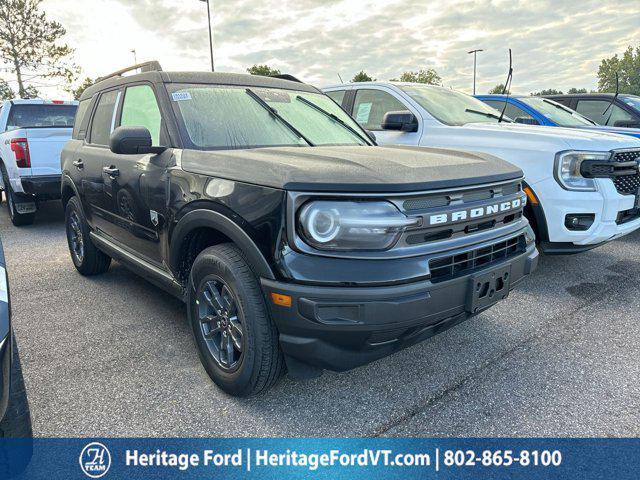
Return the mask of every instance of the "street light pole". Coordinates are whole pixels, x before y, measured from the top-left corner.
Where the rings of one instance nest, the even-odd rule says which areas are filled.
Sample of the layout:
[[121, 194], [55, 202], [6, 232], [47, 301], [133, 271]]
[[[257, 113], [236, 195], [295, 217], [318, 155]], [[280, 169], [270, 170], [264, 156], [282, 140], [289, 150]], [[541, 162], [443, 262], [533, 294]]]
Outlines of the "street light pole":
[[214, 63], [213, 40], [212, 39], [211, 17], [210, 0], [201, 0], [199, 1], [206, 2], [207, 6], [208, 23], [209, 39], [210, 46], [211, 66], [211, 71], [215, 72]]
[[476, 71], [477, 57], [477, 53], [483, 51], [483, 49], [474, 49], [476, 50], [469, 51], [468, 54], [469, 54], [473, 53], [474, 57], [473, 72], [473, 95], [477, 94], [476, 93]]

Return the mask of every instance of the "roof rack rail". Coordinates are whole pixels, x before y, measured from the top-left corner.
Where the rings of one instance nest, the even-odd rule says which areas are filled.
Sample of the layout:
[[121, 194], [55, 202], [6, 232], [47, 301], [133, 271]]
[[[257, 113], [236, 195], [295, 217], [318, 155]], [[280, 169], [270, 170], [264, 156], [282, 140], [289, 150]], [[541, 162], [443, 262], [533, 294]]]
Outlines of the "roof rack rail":
[[270, 75], [270, 77], [275, 78], [292, 81], [300, 83], [304, 83], [304, 82], [293, 76], [289, 74], [279, 74], [275, 75]]
[[110, 78], [117, 77], [121, 77], [125, 73], [135, 70], [140, 69], [141, 73], [155, 71], [159, 72], [163, 70], [159, 62], [154, 60], [134, 65], [117, 71], [105, 76], [101, 77], [97, 79], [96, 83]]

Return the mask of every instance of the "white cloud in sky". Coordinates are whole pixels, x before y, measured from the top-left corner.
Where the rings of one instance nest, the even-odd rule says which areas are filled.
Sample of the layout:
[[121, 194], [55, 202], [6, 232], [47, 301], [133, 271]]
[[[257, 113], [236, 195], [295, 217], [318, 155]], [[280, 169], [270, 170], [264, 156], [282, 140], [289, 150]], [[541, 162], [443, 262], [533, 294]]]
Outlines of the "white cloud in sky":
[[[435, 67], [447, 86], [469, 92], [472, 84], [472, 58], [466, 52], [476, 47], [485, 49], [478, 57], [478, 92], [484, 92], [505, 80], [509, 46], [513, 49], [515, 71], [512, 91], [525, 93], [545, 88], [596, 87], [596, 72], [601, 59], [624, 51], [628, 45], [640, 46], [640, 6], [638, 0], [430, 0], [212, 0], [216, 70], [239, 72], [256, 63], [266, 63], [320, 86], [337, 82], [339, 73], [346, 81], [362, 69], [378, 79], [397, 77], [404, 71]], [[166, 70], [205, 70], [209, 68], [206, 4], [197, 0], [44, 0], [43, 7], [49, 16], [63, 23], [68, 32], [66, 41], [76, 49], [75, 60], [83, 69], [83, 76], [98, 76], [134, 63], [132, 49], [136, 50], [139, 61], [158, 59]], [[60, 87], [54, 79], [41, 81], [55, 86], [41, 89], [43, 93], [60, 94]]]

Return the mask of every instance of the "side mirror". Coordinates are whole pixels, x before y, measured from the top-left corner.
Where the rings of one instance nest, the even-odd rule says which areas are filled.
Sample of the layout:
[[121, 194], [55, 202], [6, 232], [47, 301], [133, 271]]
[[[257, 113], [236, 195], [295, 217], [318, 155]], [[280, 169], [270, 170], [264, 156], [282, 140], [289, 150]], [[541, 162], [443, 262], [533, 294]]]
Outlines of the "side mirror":
[[539, 121], [534, 118], [530, 117], [516, 117], [514, 120], [515, 123], [523, 124], [528, 125], [540, 125]]
[[152, 140], [150, 132], [146, 127], [136, 126], [122, 126], [115, 129], [110, 136], [110, 149], [113, 153], [126, 155], [145, 154], [153, 153], [154, 154], [159, 154], [165, 151], [168, 147], [152, 146]]
[[384, 130], [393, 130], [407, 132], [416, 132], [418, 129], [418, 119], [409, 111], [395, 111], [393, 112], [388, 112], [384, 115], [381, 127]]
[[640, 128], [640, 123], [639, 121], [631, 120], [619, 120], [613, 123], [615, 127], [630, 128]]

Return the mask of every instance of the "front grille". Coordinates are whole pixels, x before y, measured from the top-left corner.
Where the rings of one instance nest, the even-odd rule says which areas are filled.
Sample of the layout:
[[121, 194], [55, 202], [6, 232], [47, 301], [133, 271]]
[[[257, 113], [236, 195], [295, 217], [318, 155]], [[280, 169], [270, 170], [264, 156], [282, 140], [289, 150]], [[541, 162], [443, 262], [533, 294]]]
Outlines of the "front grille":
[[483, 268], [520, 254], [526, 250], [526, 242], [523, 234], [519, 236], [503, 241], [495, 243], [489, 246], [468, 251], [463, 253], [434, 259], [429, 262], [429, 266], [431, 274], [431, 281], [435, 283], [471, 273]]
[[505, 196], [517, 193], [521, 190], [521, 183], [518, 181], [511, 184], [467, 190], [463, 192], [437, 194], [405, 200], [403, 204], [404, 210], [408, 212], [430, 208], [448, 206], [455, 202], [465, 204], [478, 201], [487, 200], [500, 196]]
[[[619, 193], [625, 195], [635, 195], [640, 187], [640, 174], [636, 173], [637, 174], [615, 177], [613, 179], [614, 185]], [[636, 160], [640, 160], [640, 150], [635, 150], [633, 151], [629, 151], [615, 152], [613, 159], [616, 162], [627, 162]]]

